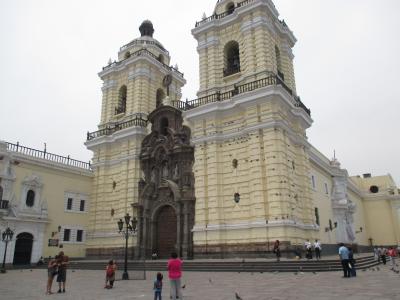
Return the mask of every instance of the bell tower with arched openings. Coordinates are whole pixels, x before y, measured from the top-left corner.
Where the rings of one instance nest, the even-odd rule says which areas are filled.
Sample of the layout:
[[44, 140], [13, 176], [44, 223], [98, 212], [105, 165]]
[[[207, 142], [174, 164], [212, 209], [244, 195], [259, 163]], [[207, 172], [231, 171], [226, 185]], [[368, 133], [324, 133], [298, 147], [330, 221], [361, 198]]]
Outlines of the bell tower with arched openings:
[[195, 222], [193, 234], [195, 256], [219, 256], [247, 254], [264, 255], [265, 251], [271, 250], [275, 240], [280, 240], [282, 250], [292, 248], [303, 243], [304, 239], [313, 239], [319, 230], [314, 217], [309, 175], [310, 169], [306, 131], [312, 124], [310, 112], [297, 95], [294, 74], [292, 49], [297, 39], [283, 20], [279, 19], [278, 11], [271, 0], [219, 0], [211, 16], [202, 18], [191, 32], [198, 43], [200, 75], [200, 85], [197, 99], [186, 103], [184, 116], [192, 131], [192, 142], [195, 146], [195, 162], [194, 166], [196, 203]]
[[170, 66], [170, 55], [163, 45], [153, 37], [154, 31], [153, 24], [147, 20], [139, 26], [140, 36], [120, 48], [117, 61], [109, 61], [108, 65], [103, 68], [99, 75], [103, 82], [101, 118], [98, 130], [87, 134], [87, 140], [85, 144], [89, 150], [93, 151], [93, 166], [94, 174], [90, 220], [87, 238], [87, 256], [105, 256], [109, 257], [123, 251], [124, 244], [116, 230], [116, 222], [127, 213], [137, 215], [133, 208], [138, 201], [138, 183], [142, 177], [139, 159], [142, 139], [150, 132], [147, 125], [147, 116], [168, 97], [170, 101], [179, 101], [181, 97], [181, 88], [186, 82], [182, 73], [175, 68]]

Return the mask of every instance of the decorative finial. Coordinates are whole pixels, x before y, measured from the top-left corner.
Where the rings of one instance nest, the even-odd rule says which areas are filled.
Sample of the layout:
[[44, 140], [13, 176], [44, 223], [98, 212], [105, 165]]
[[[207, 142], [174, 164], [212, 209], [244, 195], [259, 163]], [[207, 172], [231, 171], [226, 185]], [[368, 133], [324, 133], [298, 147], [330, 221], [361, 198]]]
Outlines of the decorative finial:
[[108, 63], [108, 65], [112, 64], [112, 60], [113, 59], [109, 58]]
[[206, 12], [203, 12], [202, 19], [203, 20], [205, 20], [207, 17], [205, 13]]

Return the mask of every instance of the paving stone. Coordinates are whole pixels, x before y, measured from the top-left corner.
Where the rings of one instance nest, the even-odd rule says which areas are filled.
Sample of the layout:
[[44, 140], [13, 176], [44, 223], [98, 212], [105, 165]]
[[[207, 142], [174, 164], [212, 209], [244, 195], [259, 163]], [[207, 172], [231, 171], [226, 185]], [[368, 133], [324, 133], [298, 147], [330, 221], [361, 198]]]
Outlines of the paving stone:
[[[342, 272], [323, 272], [315, 274], [309, 273], [295, 275], [291, 273], [255, 273], [185, 272], [181, 283], [187, 285], [183, 292], [185, 300], [210, 299], [225, 300], [235, 300], [235, 292], [239, 293], [243, 300], [289, 300], [301, 299], [335, 300], [340, 299], [353, 300], [388, 299], [392, 300], [400, 299], [400, 276], [383, 267], [380, 272], [367, 271], [358, 273], [356, 278], [342, 278]], [[153, 299], [152, 285], [156, 272], [147, 272], [147, 280], [116, 281], [114, 290], [104, 290], [104, 271], [68, 270], [66, 294], [45, 295], [47, 270], [11, 270], [4, 274], [0, 274], [0, 299], [55, 299], [59, 300], [68, 299], [80, 300], [147, 299]], [[164, 272], [163, 300], [169, 298], [169, 284], [166, 272]], [[53, 292], [57, 290], [57, 282], [53, 283]], [[121, 277], [122, 273], [118, 271], [117, 278]]]

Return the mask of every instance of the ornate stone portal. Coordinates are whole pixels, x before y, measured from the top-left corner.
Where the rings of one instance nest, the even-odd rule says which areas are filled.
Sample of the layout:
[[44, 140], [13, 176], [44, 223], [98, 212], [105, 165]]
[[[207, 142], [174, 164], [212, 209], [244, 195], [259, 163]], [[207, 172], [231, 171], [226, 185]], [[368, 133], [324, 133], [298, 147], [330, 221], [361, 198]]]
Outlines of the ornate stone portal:
[[193, 245], [192, 230], [194, 223], [195, 200], [194, 193], [194, 178], [192, 170], [194, 159], [194, 148], [190, 144], [190, 128], [182, 125], [183, 121], [181, 112], [173, 107], [162, 105], [149, 115], [149, 120], [152, 124], [151, 133], [143, 139], [140, 156], [140, 163], [144, 178], [139, 183], [139, 197], [138, 210], [139, 228], [138, 237], [139, 255], [148, 257], [155, 251], [159, 257], [168, 257], [172, 251], [185, 258], [193, 257]]

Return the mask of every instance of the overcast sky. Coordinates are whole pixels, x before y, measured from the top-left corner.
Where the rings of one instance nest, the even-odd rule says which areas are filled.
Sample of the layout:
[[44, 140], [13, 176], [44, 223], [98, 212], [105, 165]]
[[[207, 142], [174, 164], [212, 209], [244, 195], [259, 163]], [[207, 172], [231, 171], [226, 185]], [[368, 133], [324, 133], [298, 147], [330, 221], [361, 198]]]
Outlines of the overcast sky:
[[[101, 92], [102, 83], [97, 74], [107, 62], [109, 58], [116, 59], [119, 47], [139, 36], [138, 27], [144, 19], [151, 19], [155, 28], [155, 36], [170, 52], [173, 64], [178, 63], [180, 71], [184, 72], [187, 83], [183, 90], [183, 98], [194, 99], [198, 88], [198, 56], [196, 50], [196, 42], [191, 35], [191, 30], [204, 11], [208, 17], [213, 11], [216, 0], [175, 0], [171, 1], [149, 0], [145, 1], [121, 0], [106, 1], [58, 0], [0, 0], [0, 139], [40, 149], [46, 141], [47, 151], [88, 161], [92, 153], [85, 148], [86, 131], [95, 131], [100, 120]], [[309, 141], [326, 156], [332, 158], [334, 149], [338, 158], [351, 176], [369, 172], [375, 175], [392, 174], [396, 182], [400, 184], [399, 94], [400, 46], [400, 0], [337, 0], [333, 1], [313, 0], [274, 0], [276, 7], [299, 41], [294, 48], [297, 90], [303, 101], [311, 110], [314, 124], [308, 131]]]

